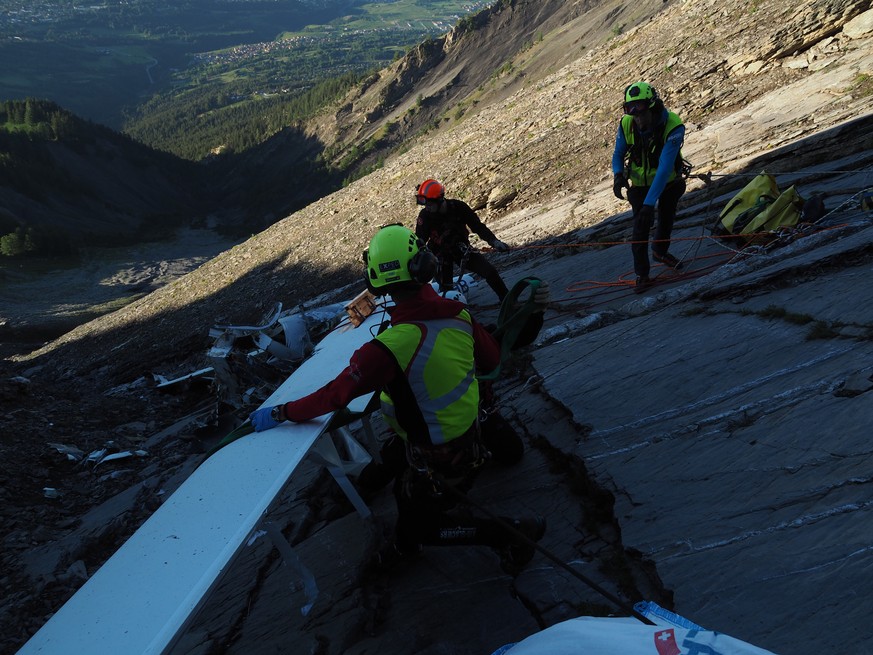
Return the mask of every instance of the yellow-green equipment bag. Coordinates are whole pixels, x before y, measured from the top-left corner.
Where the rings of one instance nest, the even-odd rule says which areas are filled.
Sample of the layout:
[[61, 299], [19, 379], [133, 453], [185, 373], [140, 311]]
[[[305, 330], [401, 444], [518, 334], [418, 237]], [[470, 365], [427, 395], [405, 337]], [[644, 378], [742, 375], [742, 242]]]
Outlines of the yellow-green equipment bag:
[[718, 222], [712, 232], [719, 235], [737, 234], [750, 220], [778, 197], [779, 192], [774, 176], [763, 172], [754, 178], [729, 201], [720, 214]]
[[793, 186], [781, 194], [774, 177], [763, 171], [751, 181], [730, 200], [721, 212], [718, 222], [712, 230], [715, 235], [735, 235], [741, 240], [747, 243], [754, 241], [766, 241], [770, 239], [760, 237], [759, 233], [773, 231], [782, 226], [794, 226], [799, 221], [804, 201]]
[[801, 216], [805, 200], [798, 194], [796, 187], [792, 185], [752, 219], [747, 225], [740, 230], [740, 234], [747, 235], [757, 235], [747, 237], [748, 242], [759, 241], [769, 241], [771, 237], [763, 236], [759, 233], [776, 231], [779, 227], [796, 226]]

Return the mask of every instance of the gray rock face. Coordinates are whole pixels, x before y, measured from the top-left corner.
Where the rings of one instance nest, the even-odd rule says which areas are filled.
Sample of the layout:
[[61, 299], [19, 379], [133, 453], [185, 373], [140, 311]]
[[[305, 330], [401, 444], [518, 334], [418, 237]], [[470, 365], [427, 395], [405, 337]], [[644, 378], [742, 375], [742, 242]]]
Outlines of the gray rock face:
[[[819, 225], [781, 245], [738, 254], [702, 229], [705, 190], [689, 194], [674, 233], [673, 251], [685, 261], [682, 273], [654, 267], [656, 287], [641, 297], [619, 282], [630, 265], [630, 248], [622, 243], [599, 249], [585, 248], [591, 229], [567, 237], [579, 249], [570, 257], [558, 256], [561, 248], [537, 249], [534, 242], [501, 258], [507, 281], [534, 274], [550, 282], [554, 297], [540, 341], [516, 360], [499, 386], [502, 410], [526, 437], [528, 452], [518, 467], [486, 470], [470, 495], [473, 513], [540, 514], [549, 520], [544, 549], [516, 579], [501, 573], [494, 553], [482, 547], [433, 549], [387, 570], [372, 566], [373, 554], [389, 533], [395, 510], [389, 488], [368, 497], [376, 519], [367, 522], [348, 512], [340, 519], [303, 519], [312, 529], [300, 532], [300, 498], [276, 511], [301, 557], [318, 579], [321, 593], [309, 617], [298, 612], [306, 602], [291, 573], [266, 551], [238, 563], [176, 652], [204, 652], [220, 643], [227, 652], [412, 653], [488, 653], [543, 627], [580, 614], [621, 614], [640, 597], [664, 604], [697, 623], [779, 653], [821, 653], [838, 633], [849, 651], [863, 650], [872, 638], [862, 591], [873, 582], [868, 571], [870, 494], [868, 429], [873, 385], [869, 276], [873, 231], [870, 214], [860, 209], [857, 193], [869, 183], [870, 151], [825, 167], [845, 172], [820, 174], [813, 168], [799, 170], [801, 193], [824, 193], [829, 214]], [[308, 512], [341, 499], [329, 478], [303, 491]], [[487, 287], [481, 283], [469, 293], [474, 312], [483, 320], [495, 317]], [[623, 213], [607, 229], [630, 234], [629, 216]], [[711, 206], [720, 208], [731, 198], [732, 192], [717, 196]], [[621, 600], [619, 607], [595, 585]]]
[[[720, 299], [707, 302], [705, 313], [688, 312], [689, 301], [658, 297], [646, 313], [537, 351], [534, 364], [548, 392], [593, 430], [570, 451], [585, 461], [592, 476], [613, 492], [624, 545], [638, 549], [655, 564], [663, 583], [674, 592], [677, 611], [699, 623], [781, 653], [815, 653], [826, 647], [820, 629], [851, 636], [853, 649], [870, 642], [871, 632], [861, 628], [866, 611], [853, 592], [869, 584], [865, 525], [869, 517], [867, 420], [871, 363], [870, 316], [862, 309], [870, 300], [862, 282], [870, 272], [866, 266], [823, 270], [803, 284], [759, 286], [750, 298], [724, 291]], [[758, 280], [777, 279], [816, 267], [826, 248], [757, 270]], [[859, 233], [840, 240], [846, 249], [838, 256], [848, 260], [853, 248], [868, 248], [873, 231], [865, 225]], [[841, 326], [818, 337], [811, 325]], [[586, 375], [581, 380], [569, 362], [584, 363]], [[842, 334], [848, 324], [863, 327], [863, 334]], [[809, 317], [800, 325], [790, 315]], [[848, 387], [858, 395], [840, 393]]]

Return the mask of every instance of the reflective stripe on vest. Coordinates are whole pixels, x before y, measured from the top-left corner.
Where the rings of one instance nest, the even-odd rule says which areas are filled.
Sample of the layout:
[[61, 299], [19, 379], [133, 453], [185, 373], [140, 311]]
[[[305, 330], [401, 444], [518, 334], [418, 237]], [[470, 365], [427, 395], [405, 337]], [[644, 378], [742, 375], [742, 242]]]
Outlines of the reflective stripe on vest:
[[[673, 112], [667, 111], [668, 116], [663, 132], [660, 137], [660, 142], [652, 142], [652, 147], [647, 151], [643, 151], [642, 147], [635, 149], [635, 136], [633, 128], [633, 117], [629, 115], [622, 116], [621, 125], [628, 146], [628, 152], [626, 156], [629, 172], [629, 178], [634, 186], [647, 187], [651, 185], [657, 172], [660, 154], [669, 135], [674, 129], [683, 124], [681, 118]], [[676, 162], [671, 162], [672, 169], [668, 182], [672, 181], [678, 176]], [[642, 161], [634, 161], [634, 155], [638, 150]], [[676, 157], [681, 160], [681, 151]]]
[[[479, 395], [473, 356], [473, 330], [469, 313], [465, 309], [455, 317], [398, 324], [376, 337], [391, 351], [406, 376], [427, 428], [430, 442], [436, 445], [448, 442], [464, 434], [474, 422], [478, 413]], [[381, 394], [383, 417], [402, 439], [407, 437], [406, 431], [397, 421], [393, 399], [386, 393]]]

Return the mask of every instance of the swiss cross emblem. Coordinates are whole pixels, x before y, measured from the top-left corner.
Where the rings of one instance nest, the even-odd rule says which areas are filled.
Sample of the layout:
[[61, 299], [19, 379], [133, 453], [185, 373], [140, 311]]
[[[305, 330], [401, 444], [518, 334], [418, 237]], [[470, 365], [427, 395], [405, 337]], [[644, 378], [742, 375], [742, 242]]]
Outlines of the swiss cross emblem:
[[673, 629], [664, 629], [654, 633], [654, 639], [658, 654], [659, 655], [681, 655], [681, 651], [677, 645]]

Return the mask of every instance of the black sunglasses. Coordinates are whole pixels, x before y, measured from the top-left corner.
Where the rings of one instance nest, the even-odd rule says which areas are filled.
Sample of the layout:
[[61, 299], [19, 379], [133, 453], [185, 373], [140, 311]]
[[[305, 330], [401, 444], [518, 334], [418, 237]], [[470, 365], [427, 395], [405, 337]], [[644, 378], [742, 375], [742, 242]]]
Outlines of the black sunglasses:
[[631, 115], [636, 115], [640, 114], [649, 109], [649, 102], [645, 100], [639, 100], [637, 101], [628, 102], [624, 104], [624, 110], [626, 114]]

